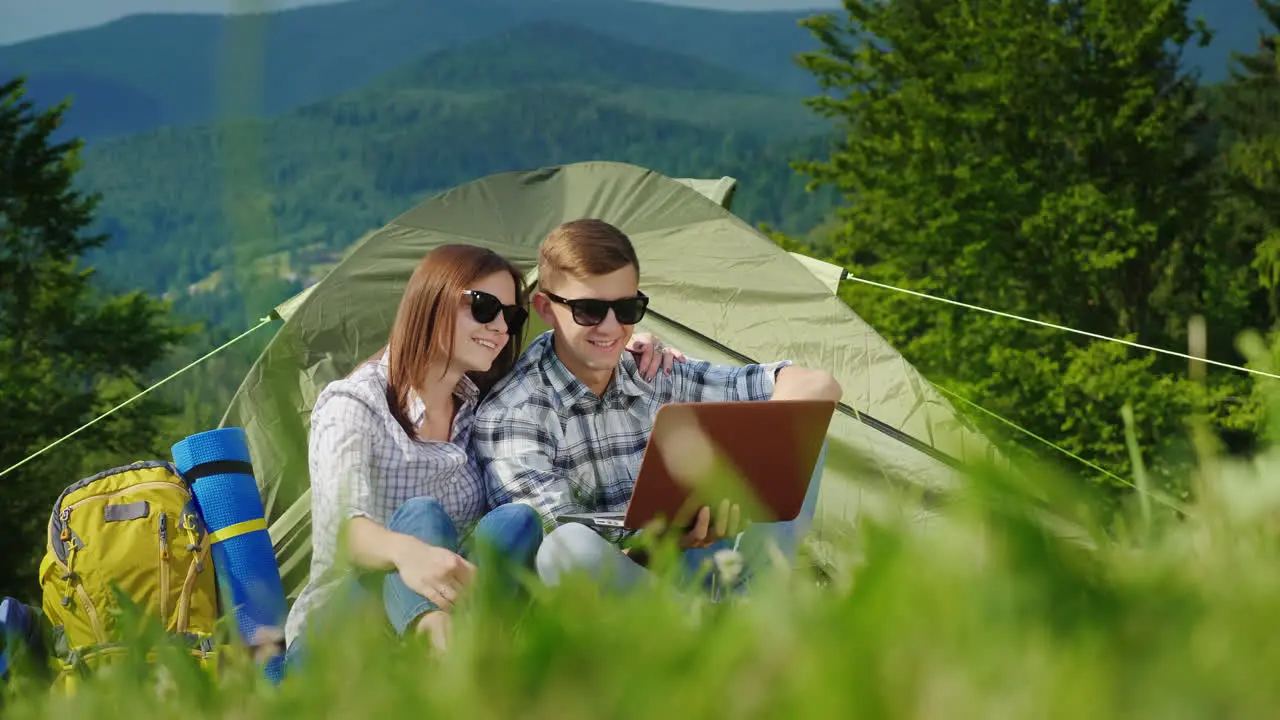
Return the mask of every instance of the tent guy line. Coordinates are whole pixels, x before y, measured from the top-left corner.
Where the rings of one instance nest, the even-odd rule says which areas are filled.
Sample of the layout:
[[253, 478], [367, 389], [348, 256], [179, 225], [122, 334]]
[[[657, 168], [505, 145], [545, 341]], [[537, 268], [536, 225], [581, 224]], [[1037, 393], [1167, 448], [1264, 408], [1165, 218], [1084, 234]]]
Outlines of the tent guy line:
[[1, 478], [39, 456], [141, 398], [156, 389], [236, 343], [276, 319], [273, 315], [261, 318], [258, 324], [202, 356], [112, 408], [4, 470], [0, 474]]
[[1191, 514], [1188, 509], [1166, 494], [1156, 490], [1142, 488], [1136, 483], [1120, 476], [1021, 426], [975, 403], [947, 388], [932, 382], [934, 387], [953, 398], [1034, 439], [1089, 467], [1103, 475], [1152, 498], [1169, 508], [1184, 515]]
[[[1187, 354], [1109, 337], [936, 296], [875, 282], [845, 273], [847, 279], [878, 287], [1064, 331], [1072, 332], [1148, 350], [1278, 379], [1280, 375], [1191, 356]], [[0, 472], [1, 478], [132, 403], [246, 337], [278, 317], [269, 316], [261, 319], [258, 324], [67, 434]], [[837, 407], [839, 411], [957, 470], [963, 469], [963, 464], [949, 455], [841, 401]], [[1087, 460], [1076, 455], [940, 385], [930, 383], [934, 387], [1075, 460], [1124, 484], [1132, 486], [1129, 482]], [[651, 309], [651, 313], [664, 321], [694, 335], [747, 365], [756, 361], [668, 317]]]
[[1262, 376], [1273, 379], [1280, 379], [1280, 375], [1264, 371], [1194, 356], [1184, 353], [1107, 336], [1035, 319], [1020, 316], [984, 307], [864, 279], [846, 272], [845, 278], [853, 281], [880, 288], [983, 312], [1007, 318], [1086, 336], [1097, 339], [1113, 342], [1148, 351], [1169, 355], [1196, 362], [1200, 362], [1238, 371]]
[[[260, 320], [258, 324], [93, 419], [62, 437], [0, 472], [0, 478], [15, 470], [67, 440], [134, 402], [248, 336], [279, 317], [273, 314]], [[837, 404], [838, 411], [912, 447], [957, 470], [963, 469], [963, 464], [949, 455], [845, 403]], [[929, 383], [941, 391], [1020, 431], [1077, 461], [1127, 485], [1133, 485], [1110, 472], [1023, 428], [1017, 424], [935, 383]], [[650, 309], [650, 313], [668, 323], [694, 335], [745, 364], [755, 363], [751, 358], [708, 337], [669, 317]]]
[[[845, 277], [865, 284], [1026, 322], [1176, 356], [1195, 361], [1200, 361], [1278, 379], [1280, 375], [1195, 357], [1182, 353], [1144, 345], [1024, 317], [859, 278], [846, 272]], [[0, 472], [0, 477], [4, 476], [146, 395], [278, 318], [273, 315], [261, 319], [258, 324], [93, 419], [76, 429]], [[837, 406], [839, 411], [957, 470], [963, 469], [963, 464], [949, 455], [841, 401]], [[939, 390], [974, 407], [1006, 424], [1085, 465], [1127, 485], [1132, 485], [1123, 479], [1031, 432], [1011, 421], [935, 383], [929, 383]], [[674, 320], [651, 309], [651, 313], [668, 323], [694, 335], [747, 365], [756, 361]]]

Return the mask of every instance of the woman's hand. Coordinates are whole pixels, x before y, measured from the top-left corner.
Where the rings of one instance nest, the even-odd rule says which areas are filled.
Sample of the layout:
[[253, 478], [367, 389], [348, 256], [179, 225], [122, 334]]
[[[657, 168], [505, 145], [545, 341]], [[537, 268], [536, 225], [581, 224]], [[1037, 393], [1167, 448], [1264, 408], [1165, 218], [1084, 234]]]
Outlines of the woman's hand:
[[447, 549], [430, 545], [408, 535], [402, 535], [394, 556], [396, 567], [407, 587], [434, 603], [440, 610], [448, 611], [462, 594], [475, 575], [476, 567], [459, 555]]
[[679, 351], [663, 344], [656, 336], [646, 332], [634, 333], [626, 349], [637, 356], [637, 365], [642, 376], [651, 381], [656, 377], [659, 368], [669, 375], [675, 362], [684, 360], [684, 355]]

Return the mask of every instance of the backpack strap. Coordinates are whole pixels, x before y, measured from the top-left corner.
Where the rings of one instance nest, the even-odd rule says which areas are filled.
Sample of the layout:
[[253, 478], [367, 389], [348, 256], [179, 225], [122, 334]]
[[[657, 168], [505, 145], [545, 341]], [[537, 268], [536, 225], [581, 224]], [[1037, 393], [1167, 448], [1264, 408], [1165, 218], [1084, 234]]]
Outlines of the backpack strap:
[[187, 548], [193, 555], [179, 595], [175, 629], [179, 633], [186, 633], [189, 622], [191, 600], [198, 574], [203, 570], [210, 553], [212, 538], [201, 531], [202, 526], [197, 516], [190, 512], [184, 514], [180, 520], [179, 525], [187, 534], [190, 541]]

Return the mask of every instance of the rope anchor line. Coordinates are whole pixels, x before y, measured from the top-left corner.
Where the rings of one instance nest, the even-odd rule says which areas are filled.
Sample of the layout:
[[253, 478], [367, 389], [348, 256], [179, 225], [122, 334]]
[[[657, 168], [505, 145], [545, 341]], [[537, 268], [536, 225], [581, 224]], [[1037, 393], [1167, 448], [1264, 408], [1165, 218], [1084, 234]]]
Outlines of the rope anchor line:
[[1096, 339], [1122, 344], [1130, 347], [1177, 357], [1188, 360], [1217, 366], [1237, 371], [1279, 380], [1280, 375], [1260, 370], [1195, 356], [1189, 354], [1121, 339], [1077, 329], [1066, 326], [1004, 312], [984, 307], [864, 279], [847, 273], [846, 279], [872, 286], [969, 309], [1023, 322], [1090, 337]]
[[[872, 281], [846, 273], [845, 278], [863, 284], [1041, 326], [1150, 351], [1279, 380], [1280, 375], [1194, 356], [1188, 354], [1111, 337], [962, 302]], [[1, 472], [1, 478], [104, 419], [248, 336], [273, 320], [272, 316], [266, 316], [256, 325], [135, 395]], [[1127, 485], [1132, 484], [1095, 464], [1042, 437], [1022, 428], [1015, 423], [941, 386], [931, 383], [934, 387], [1075, 460], [1088, 467]]]
[[271, 322], [272, 318], [268, 316], [261, 319], [258, 324], [200, 357], [166, 377], [58, 439], [1, 472], [0, 478], [24, 465], [67, 440], [134, 402], [239, 341]]

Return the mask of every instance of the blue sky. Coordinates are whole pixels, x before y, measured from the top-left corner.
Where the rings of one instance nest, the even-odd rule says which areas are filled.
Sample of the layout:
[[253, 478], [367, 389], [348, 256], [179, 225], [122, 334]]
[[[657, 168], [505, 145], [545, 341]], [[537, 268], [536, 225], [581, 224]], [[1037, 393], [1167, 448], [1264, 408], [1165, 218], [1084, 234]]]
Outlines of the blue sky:
[[[248, 9], [252, 10], [275, 9], [320, 4], [327, 0], [0, 0], [0, 44], [7, 44], [35, 37], [98, 25], [132, 14], [158, 12], [223, 12]], [[663, 0], [672, 4], [736, 10], [791, 9], [840, 6], [839, 0]]]

